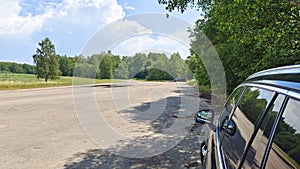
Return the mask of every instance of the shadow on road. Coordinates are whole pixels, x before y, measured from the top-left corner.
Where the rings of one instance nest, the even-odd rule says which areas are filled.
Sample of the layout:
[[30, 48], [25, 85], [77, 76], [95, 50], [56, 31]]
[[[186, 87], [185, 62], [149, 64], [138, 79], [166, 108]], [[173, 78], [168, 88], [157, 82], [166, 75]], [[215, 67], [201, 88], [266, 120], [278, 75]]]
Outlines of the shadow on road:
[[[184, 89], [185, 91], [173, 91], [176, 92], [182, 92], [182, 96], [174, 96], [165, 98], [152, 102], [144, 103], [129, 110], [123, 110], [119, 112], [123, 117], [133, 122], [144, 123], [150, 126], [149, 130], [153, 132], [158, 137], [153, 137], [153, 135], [144, 135], [129, 141], [130, 142], [120, 141], [115, 145], [107, 149], [93, 149], [83, 152], [75, 154], [66, 161], [64, 168], [99, 168], [108, 169], [115, 168], [126, 169], [179, 168], [202, 168], [200, 157], [200, 146], [203, 134], [202, 126], [198, 124], [193, 124], [194, 119], [193, 114], [200, 108], [207, 108], [207, 103], [203, 103], [197, 104], [197, 107], [189, 109], [189, 105], [185, 109], [180, 105], [185, 104], [190, 104], [190, 106], [193, 106], [195, 99], [200, 95], [189, 94], [190, 89]], [[185, 129], [187, 133], [179, 139], [176, 136], [176, 132], [166, 137], [159, 137], [159, 134], [164, 134], [165, 129], [172, 127], [180, 118], [190, 123], [190, 127], [179, 126], [180, 130]], [[161, 147], [163, 150], [165, 145], [170, 145], [170, 142], [177, 143], [164, 151], [159, 151]], [[152, 152], [155, 156], [138, 156], [146, 153], [151, 154]], [[128, 158], [134, 156], [135, 153], [137, 157], [143, 157], [141, 158]], [[182, 110], [188, 112], [187, 114], [181, 114]], [[123, 156], [117, 155], [113, 152], [117, 152]], [[163, 111], [159, 112], [161, 107], [163, 107]]]
[[[64, 167], [69, 169], [74, 168], [94, 168], [109, 169], [113, 168], [128, 169], [135, 169], [170, 168], [200, 168], [202, 167], [199, 154], [200, 152], [199, 148], [200, 146], [198, 133], [191, 131], [181, 142], [170, 150], [162, 154], [151, 157], [143, 158], [131, 158], [120, 156], [110, 152], [110, 150], [95, 149], [89, 150], [85, 152], [74, 154], [74, 156], [68, 159]], [[122, 150], [128, 151], [131, 147], [130, 145], [126, 144], [117, 148], [120, 150], [124, 149]], [[151, 150], [152, 147], [148, 145], [144, 145], [145, 149]], [[142, 139], [136, 140], [139, 145]], [[135, 144], [135, 139], [130, 143]], [[193, 128], [199, 127], [198, 125]], [[146, 140], [147, 142], [150, 140]]]

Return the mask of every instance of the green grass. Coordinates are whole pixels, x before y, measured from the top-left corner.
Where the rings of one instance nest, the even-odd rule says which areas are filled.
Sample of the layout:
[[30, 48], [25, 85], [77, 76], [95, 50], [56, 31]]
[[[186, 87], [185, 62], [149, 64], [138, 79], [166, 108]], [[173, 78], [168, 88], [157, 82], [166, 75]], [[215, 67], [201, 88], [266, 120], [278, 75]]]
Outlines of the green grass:
[[45, 82], [43, 78], [38, 80], [35, 75], [28, 74], [24, 74], [4, 73], [0, 73], [0, 90], [12, 90], [21, 89], [40, 88], [51, 87], [66, 86], [70, 86], [74, 84], [77, 85], [93, 84], [108, 83], [112, 82], [112, 80], [108, 79], [101, 80], [97, 79], [95, 79], [81, 78], [77, 77], [73, 79], [73, 77], [65, 77], [63, 76], [56, 80], [48, 80], [48, 82]]
[[292, 158], [278, 146], [275, 144], [273, 144], [273, 149], [274, 151], [278, 151], [278, 154], [282, 155], [284, 158], [285, 159], [296, 168], [300, 168], [300, 165]]

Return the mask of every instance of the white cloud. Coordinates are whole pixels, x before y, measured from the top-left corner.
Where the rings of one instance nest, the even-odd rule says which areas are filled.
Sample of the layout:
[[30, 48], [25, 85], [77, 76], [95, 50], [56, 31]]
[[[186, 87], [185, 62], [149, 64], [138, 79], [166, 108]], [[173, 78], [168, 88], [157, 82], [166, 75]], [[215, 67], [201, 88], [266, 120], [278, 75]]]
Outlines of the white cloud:
[[135, 36], [129, 37], [118, 44], [112, 48], [113, 53], [125, 56], [132, 56], [136, 53], [141, 53], [139, 52], [147, 51], [147, 49], [150, 49], [152, 45], [151, 44], [155, 43], [155, 40], [151, 38], [149, 34], [140, 34]]
[[182, 58], [186, 58], [189, 54], [189, 46], [184, 45], [183, 43], [177, 40], [172, 37], [158, 35], [158, 36], [154, 38], [153, 34], [149, 34], [145, 33], [147, 34], [136, 34], [136, 36], [133, 36], [128, 38], [121, 42], [112, 49], [113, 53], [125, 56], [132, 56], [136, 53], [147, 53], [150, 51], [156, 51], [162, 53], [164, 53], [169, 56], [174, 53], [178, 52], [181, 56]]
[[125, 14], [122, 7], [118, 4], [116, 0], [59, 0], [35, 1], [13, 0], [8, 1], [4, 0], [0, 0], [0, 48], [1, 52], [0, 56], [0, 60], [11, 61], [17, 61], [21, 62], [32, 63], [32, 54], [34, 53], [39, 41], [48, 36], [55, 45], [57, 54], [66, 54], [70, 56], [78, 55], [89, 38], [98, 30], [105, 25], [116, 20], [123, 18]]
[[135, 8], [134, 7], [129, 5], [126, 3], [125, 2], [124, 7], [125, 9], [130, 10], [135, 10]]
[[189, 34], [187, 31], [188, 23], [175, 17], [166, 18], [164, 14], [143, 14], [125, 18], [129, 20], [133, 20], [142, 27], [152, 30], [148, 33], [138, 32], [132, 32], [131, 36], [127, 36], [127, 39], [125, 38], [111, 50], [118, 55], [127, 55], [131, 56], [138, 52], [142, 52], [155, 51], [160, 51], [170, 56], [170, 54], [178, 52], [182, 58], [186, 58], [190, 54], [189, 47], [190, 49], [189, 43], [190, 44]]
[[189, 48], [189, 34], [186, 27], [180, 27], [177, 22], [167, 20], [173, 25], [168, 27], [164, 27], [160, 21], [151, 21], [149, 26], [148, 22], [144, 23], [147, 18], [151, 17], [155, 18], [159, 18], [164, 21], [166, 20], [160, 17], [166, 17], [163, 15], [158, 16], [149, 14], [150, 15], [138, 15], [114, 22], [101, 30], [88, 42], [87, 46], [83, 49], [83, 54], [87, 56], [104, 51], [111, 50], [115, 54], [123, 56], [132, 56], [139, 52], [147, 53], [150, 51], [159, 51], [168, 55], [178, 52], [182, 58], [186, 58], [190, 53]]
[[21, 12], [21, 7], [19, 6], [19, 2], [14, 0], [8, 1], [3, 0], [1, 1], [0, 2], [0, 9], [1, 13], [0, 14], [0, 35], [11, 34], [29, 34], [36, 30], [40, 29], [42, 26], [43, 20], [48, 17], [46, 16], [48, 15], [34, 16], [30, 16], [30, 15], [25, 17], [23, 16], [19, 16], [20, 10]]
[[[119, 20], [108, 25], [99, 30], [88, 42], [82, 52], [83, 55], [87, 56], [104, 51], [110, 50], [124, 41], [128, 39], [131, 39], [132, 36], [135, 36], [139, 34], [152, 34], [152, 33], [151, 29], [146, 28], [141, 25], [135, 21], [128, 20], [124, 19], [126, 20]], [[129, 41], [128, 46], [124, 46], [124, 48], [131, 49], [131, 48], [136, 49], [139, 47], [137, 46], [134, 47], [135, 42], [130, 42]], [[142, 45], [140, 44], [135, 44], [138, 45]]]
[[[30, 13], [30, 12], [26, 15], [20, 15], [21, 9], [22, 11], [21, 1], [15, 0], [8, 1], [2, 0], [0, 2], [0, 35], [15, 34], [25, 35], [29, 35], [35, 31], [40, 31], [44, 29], [51, 29], [58, 26], [63, 28], [64, 26], [71, 27], [70, 25], [75, 24], [75, 26], [79, 26], [84, 27], [86, 26], [98, 24], [98, 26], [104, 25], [113, 21], [121, 18], [125, 15], [122, 7], [114, 0], [64, 0], [60, 3], [49, 2], [49, 4], [43, 4], [42, 7], [40, 2], [37, 6], [32, 6], [32, 8], [39, 8], [43, 7], [43, 13], [35, 14]], [[43, 27], [47, 23], [47, 28]], [[30, 9], [33, 11], [36, 9]]]

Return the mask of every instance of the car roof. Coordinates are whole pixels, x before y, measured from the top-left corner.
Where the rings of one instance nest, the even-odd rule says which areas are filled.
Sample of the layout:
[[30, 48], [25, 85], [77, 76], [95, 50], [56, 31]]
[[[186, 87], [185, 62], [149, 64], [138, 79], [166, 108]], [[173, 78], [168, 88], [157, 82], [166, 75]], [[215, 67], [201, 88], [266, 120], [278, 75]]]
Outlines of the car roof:
[[277, 87], [295, 91], [300, 92], [300, 65], [294, 65], [292, 66], [287, 66], [276, 68], [266, 70], [258, 72], [250, 76], [246, 79], [245, 83], [255, 83], [260, 84], [269, 85]]

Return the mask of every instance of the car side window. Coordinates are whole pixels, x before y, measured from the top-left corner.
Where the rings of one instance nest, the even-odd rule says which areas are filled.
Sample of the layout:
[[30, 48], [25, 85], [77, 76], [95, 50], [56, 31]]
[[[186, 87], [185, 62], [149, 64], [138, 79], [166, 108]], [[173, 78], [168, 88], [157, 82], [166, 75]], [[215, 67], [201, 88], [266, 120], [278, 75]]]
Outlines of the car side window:
[[293, 99], [289, 99], [285, 109], [282, 117], [278, 125], [272, 145], [272, 147], [270, 150], [268, 158], [266, 165], [266, 169], [274, 169], [291, 168], [295, 168], [300, 169], [300, 116], [299, 112], [300, 108], [300, 101]]
[[286, 96], [279, 94], [281, 95], [278, 95], [275, 101], [272, 105], [270, 110], [264, 116], [264, 117], [260, 123], [260, 126], [257, 126], [258, 129], [255, 136], [251, 136], [255, 138], [254, 139], [250, 147], [247, 152], [242, 168], [246, 169], [250, 168], [253, 169], [260, 168], [261, 162], [262, 162], [265, 151], [274, 122], [279, 112], [285, 97]]
[[[243, 86], [238, 88], [231, 94], [231, 95], [228, 99], [224, 107], [223, 111], [220, 116], [219, 121], [220, 124], [222, 122], [229, 118], [229, 116], [234, 110], [234, 108], [238, 102], [239, 99], [245, 87]], [[222, 138], [224, 134], [224, 129], [223, 131], [221, 127], [220, 133], [221, 131], [221, 138]]]
[[221, 144], [222, 151], [225, 157], [225, 161], [228, 168], [238, 168], [241, 158], [250, 139], [253, 133], [258, 121], [275, 94], [275, 92], [270, 91], [253, 87], [248, 87], [245, 92], [237, 106], [231, 118], [232, 119], [226, 119], [222, 122], [220, 124], [223, 129], [226, 133]]

